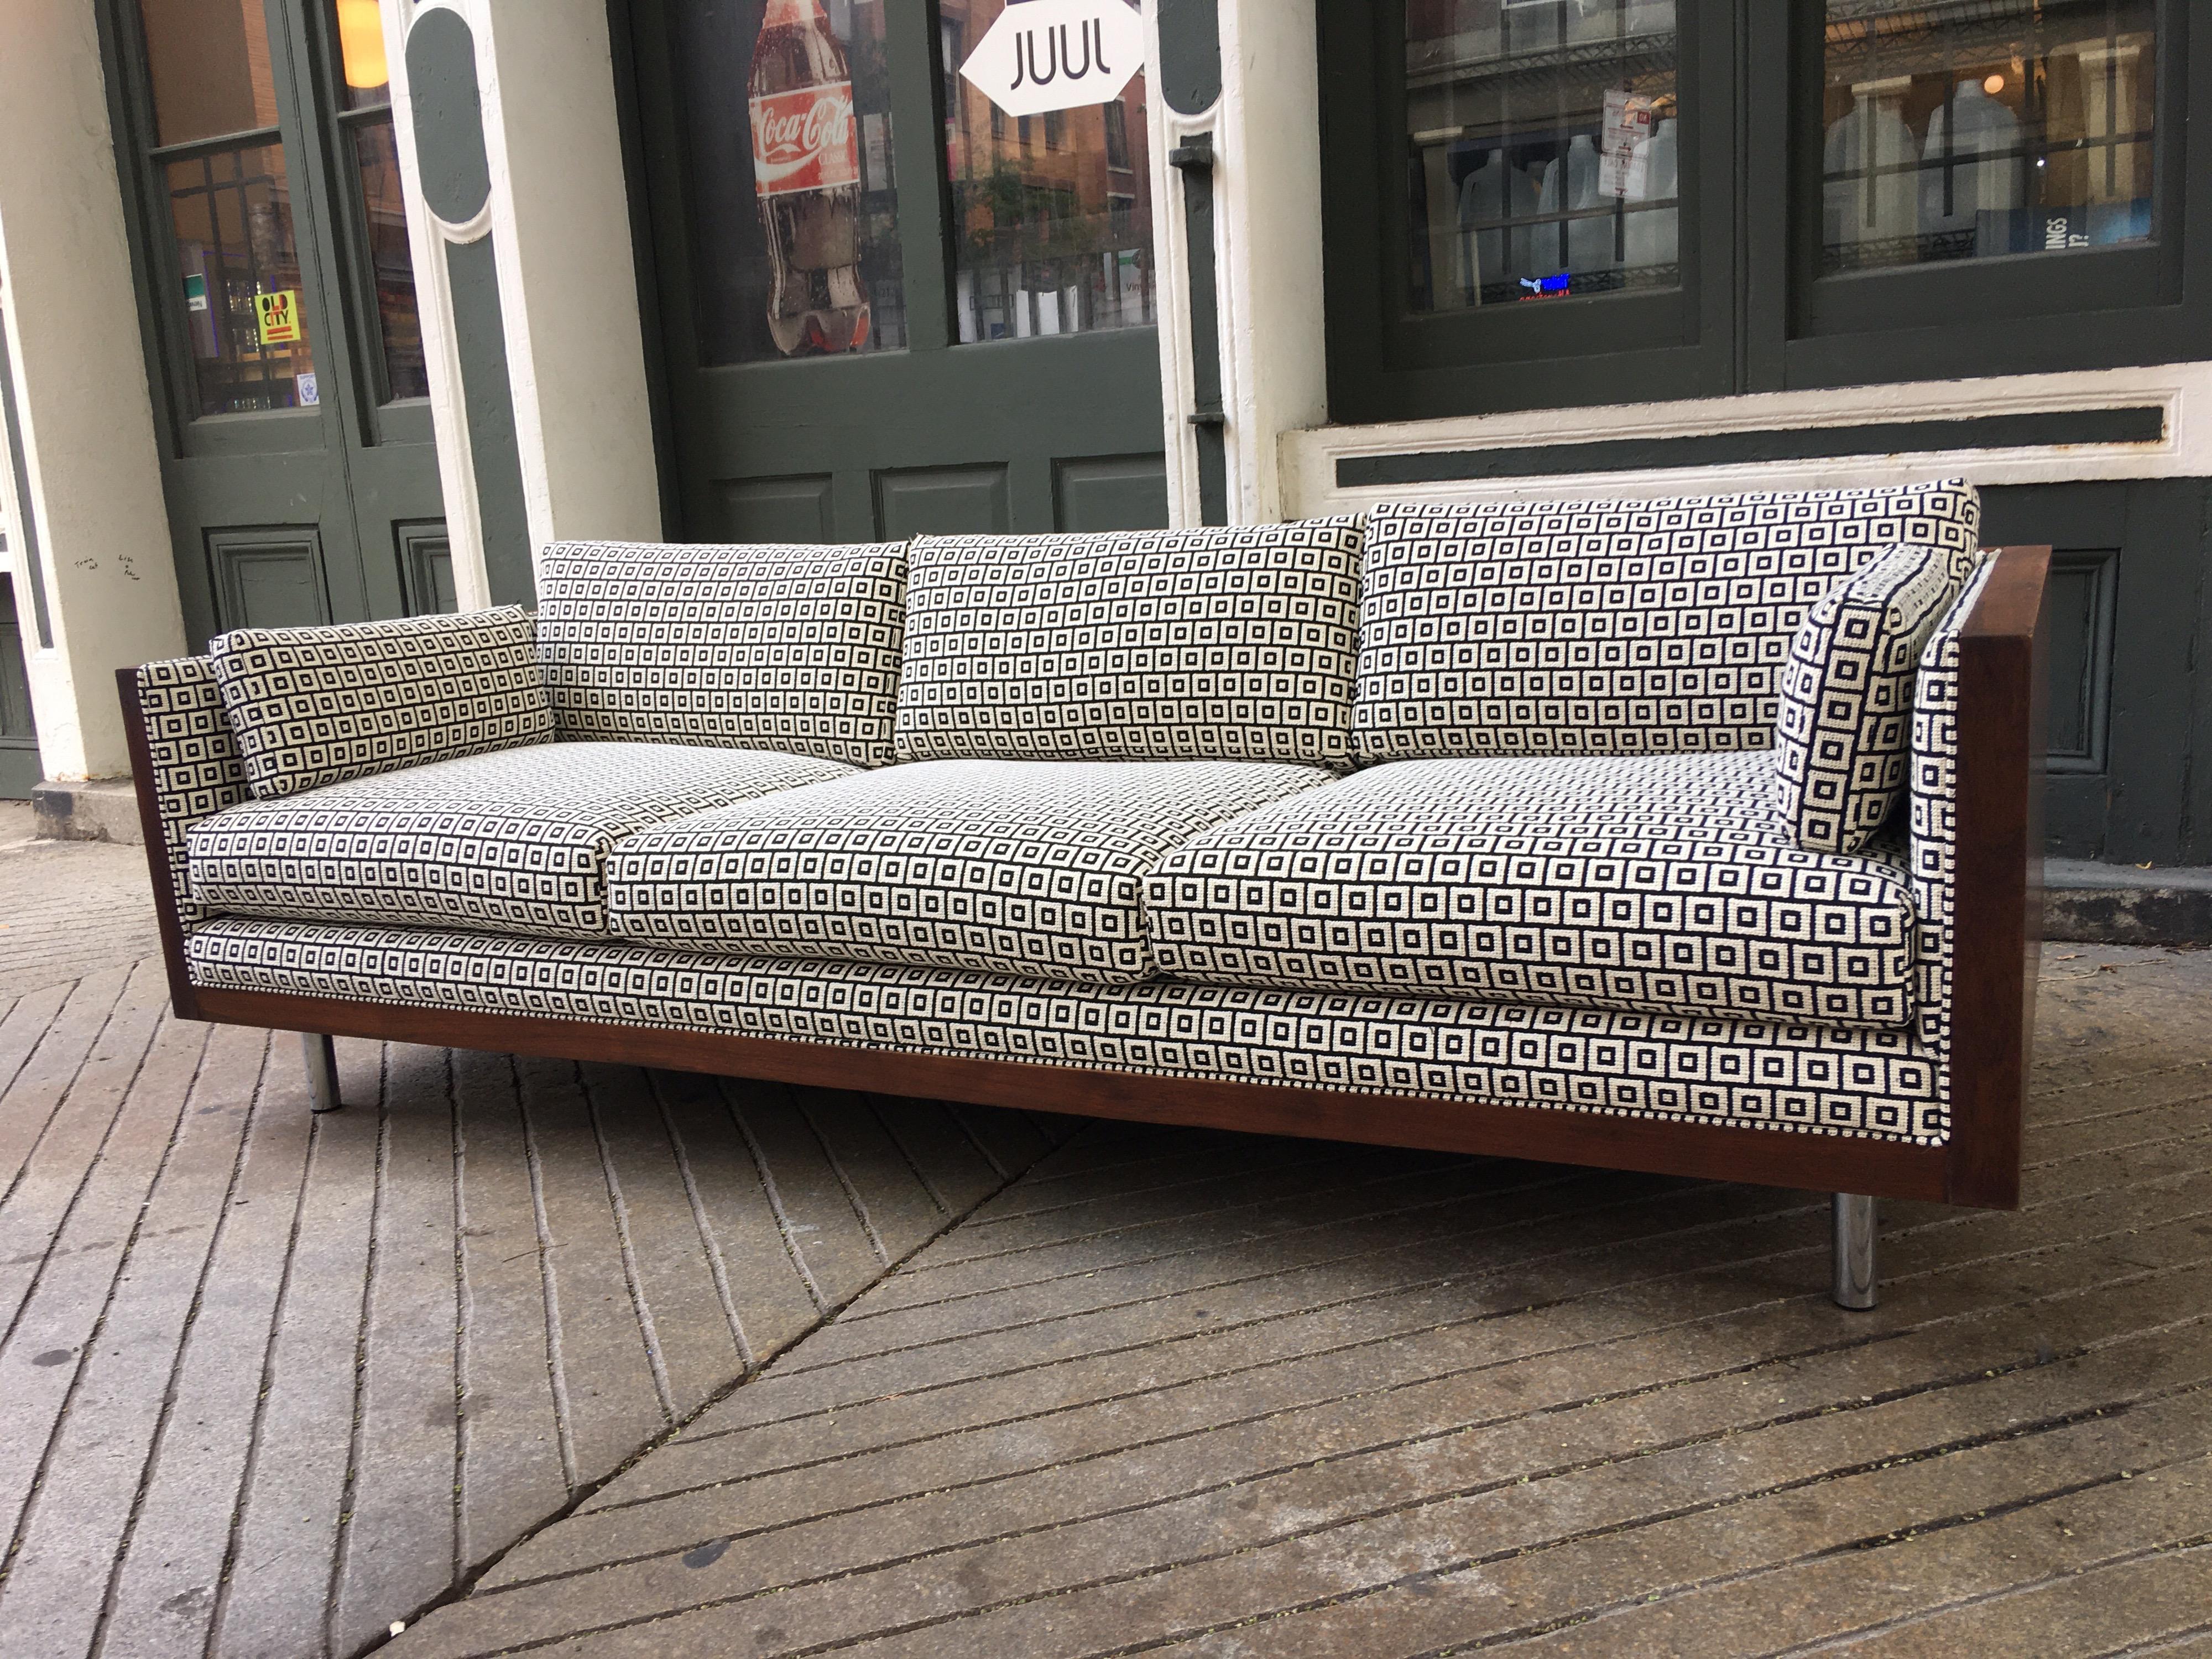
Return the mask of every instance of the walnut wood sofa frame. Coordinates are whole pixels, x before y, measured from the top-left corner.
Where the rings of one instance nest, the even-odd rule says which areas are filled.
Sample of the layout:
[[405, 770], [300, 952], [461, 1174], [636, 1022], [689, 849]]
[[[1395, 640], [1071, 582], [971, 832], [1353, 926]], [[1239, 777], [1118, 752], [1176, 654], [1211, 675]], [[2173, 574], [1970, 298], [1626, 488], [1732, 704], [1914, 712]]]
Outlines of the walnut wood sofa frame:
[[339, 1105], [331, 1039], [337, 1035], [579, 1060], [588, 1060], [996, 1106], [1535, 1160], [1810, 1189], [1833, 1193], [1834, 1297], [1847, 1309], [1875, 1305], [1875, 1200], [1882, 1197], [2009, 1209], [2020, 1204], [2022, 1121], [2039, 959], [2041, 901], [2044, 591], [2050, 548], [2005, 547], [1960, 637], [1950, 1134], [1942, 1146], [1600, 1115], [1559, 1109], [1170, 1077], [197, 986], [190, 980], [172, 870], [149, 781], [155, 774], [132, 669], [118, 675], [173, 1010], [181, 1018], [302, 1033], [314, 1109]]

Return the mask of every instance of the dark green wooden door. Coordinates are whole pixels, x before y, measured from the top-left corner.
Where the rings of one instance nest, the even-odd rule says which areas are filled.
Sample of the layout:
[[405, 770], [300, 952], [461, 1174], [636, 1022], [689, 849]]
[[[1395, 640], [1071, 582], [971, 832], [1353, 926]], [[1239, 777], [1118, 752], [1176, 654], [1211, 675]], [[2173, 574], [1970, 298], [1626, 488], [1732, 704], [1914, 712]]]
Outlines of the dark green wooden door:
[[135, 192], [143, 321], [165, 455], [164, 478], [186, 629], [196, 648], [224, 628], [358, 620], [452, 606], [442, 507], [377, 5], [374, 0], [112, 0], [108, 35], [122, 174]]
[[681, 535], [695, 540], [860, 540], [939, 532], [1148, 527], [1167, 519], [1142, 71], [1109, 102], [1024, 118], [1004, 115], [956, 71], [1004, 7], [995, 0], [631, 0], [636, 119], [657, 286]]

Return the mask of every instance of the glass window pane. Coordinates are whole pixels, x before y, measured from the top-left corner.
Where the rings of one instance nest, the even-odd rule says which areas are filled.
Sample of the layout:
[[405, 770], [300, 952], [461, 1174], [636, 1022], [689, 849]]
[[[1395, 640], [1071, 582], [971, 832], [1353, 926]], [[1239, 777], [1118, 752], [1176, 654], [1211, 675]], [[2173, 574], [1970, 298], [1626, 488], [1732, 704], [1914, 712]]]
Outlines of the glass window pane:
[[2156, 0], [1987, 0], [1932, 6], [1921, 0], [1827, 0], [1823, 159], [1823, 271], [1832, 272], [2144, 241], [2152, 237]]
[[162, 171], [170, 198], [188, 340], [194, 364], [198, 414], [213, 415], [313, 405], [319, 401], [319, 385], [304, 309], [289, 191], [282, 146], [271, 144], [220, 150], [167, 164]]
[[1406, 0], [1407, 177], [1411, 228], [1410, 289], [1415, 312], [1443, 312], [1528, 300], [1677, 288], [1680, 281], [1678, 155], [1681, 101], [1674, 0]]
[[[1146, 120], [1146, 75], [1139, 70], [1113, 101], [1009, 121], [979, 88], [960, 76], [947, 110], [946, 155], [951, 189], [957, 337], [963, 343], [1152, 325], [1157, 319]], [[961, 56], [972, 52], [1005, 9], [1005, 0], [942, 0], [949, 52], [957, 18]]]
[[385, 367], [386, 395], [393, 399], [428, 396], [427, 373], [394, 133], [390, 121], [372, 117], [349, 126], [364, 216], [363, 241], [373, 270]]
[[703, 363], [728, 364], [828, 353], [903, 348], [906, 339], [884, 34], [885, 0], [686, 0], [674, 8], [677, 77], [686, 150], [696, 321]]
[[165, 145], [274, 127], [277, 119], [264, 0], [140, 0], [155, 107], [157, 144]]
[[340, 48], [344, 106], [350, 110], [390, 104], [389, 75], [379, 0], [335, 0], [338, 43]]

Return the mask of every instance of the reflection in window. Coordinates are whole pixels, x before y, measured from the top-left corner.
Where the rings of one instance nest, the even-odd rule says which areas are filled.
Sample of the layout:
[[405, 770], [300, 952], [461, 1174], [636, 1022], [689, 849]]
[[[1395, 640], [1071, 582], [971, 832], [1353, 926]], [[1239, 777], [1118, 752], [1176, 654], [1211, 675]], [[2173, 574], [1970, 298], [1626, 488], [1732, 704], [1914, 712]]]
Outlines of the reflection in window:
[[[1152, 325], [1156, 318], [1145, 117], [1147, 76], [1139, 70], [1114, 101], [1007, 122], [980, 90], [962, 77], [947, 110], [946, 155], [951, 188], [957, 337], [966, 343]], [[1004, 0], [940, 0], [943, 15], [960, 20], [968, 40], [980, 40], [1004, 9]]]
[[1680, 97], [1674, 0], [1405, 0], [1411, 297], [1414, 311], [1437, 312], [1529, 300], [1672, 288], [1680, 283], [1679, 184]]
[[345, 110], [338, 117], [358, 179], [361, 221], [356, 229], [373, 286], [383, 360], [383, 396], [390, 400], [428, 396], [427, 372], [391, 108], [388, 68], [377, 0], [336, 0]]
[[903, 348], [907, 342], [884, 43], [884, 0], [688, 0], [672, 9], [690, 203], [687, 216], [701, 362], [716, 365]]
[[198, 416], [239, 413], [314, 404], [319, 401], [319, 386], [301, 301], [301, 280], [283, 149], [270, 143], [212, 150], [164, 167], [180, 270], [186, 331], [193, 360]]
[[1826, 7], [1822, 270], [1832, 272], [2145, 241], [2152, 235], [2155, 0], [1829, 0]]

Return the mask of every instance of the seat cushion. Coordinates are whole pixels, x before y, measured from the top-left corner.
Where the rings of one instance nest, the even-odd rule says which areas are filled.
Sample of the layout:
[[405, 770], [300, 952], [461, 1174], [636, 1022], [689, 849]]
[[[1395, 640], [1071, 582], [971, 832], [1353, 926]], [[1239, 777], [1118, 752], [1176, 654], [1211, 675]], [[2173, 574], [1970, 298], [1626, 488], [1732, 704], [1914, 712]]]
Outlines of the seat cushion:
[[213, 639], [209, 649], [224, 709], [236, 738], [249, 787], [258, 799], [272, 799], [447, 758], [541, 743], [553, 736], [552, 719], [533, 644], [531, 618], [517, 606], [480, 611], [315, 628], [237, 629]]
[[1380, 507], [1370, 513], [1361, 576], [1361, 634], [1352, 746], [1361, 761], [1508, 755], [1633, 755], [1764, 750], [1773, 743], [1782, 669], [1798, 624], [1818, 598], [1901, 542], [1936, 548], [1955, 586], [1972, 568], [1979, 536], [1978, 496], [1969, 484], [1952, 483], [1630, 501], [1430, 502]]
[[441, 926], [567, 939], [606, 938], [605, 859], [620, 837], [651, 823], [851, 772], [838, 763], [765, 751], [644, 744], [562, 743], [457, 759], [340, 784], [276, 801], [242, 803], [202, 822], [189, 832], [191, 897], [210, 911], [314, 921], [371, 920], [405, 926]]
[[910, 546], [906, 644], [898, 698], [897, 752], [906, 761], [970, 758], [1076, 760], [1235, 760], [1346, 764], [1361, 529], [1357, 517], [1285, 524], [1111, 534], [918, 538]]
[[562, 739], [638, 741], [769, 749], [867, 766], [890, 762], [903, 622], [904, 544], [830, 545], [566, 543], [548, 547], [538, 565], [538, 641], [557, 732]]
[[667, 946], [750, 955], [907, 963], [1098, 982], [1138, 981], [1155, 973], [1142, 920], [1144, 880], [1162, 856], [1186, 837], [1249, 810], [1328, 781], [1315, 769], [1263, 763], [958, 761], [907, 764], [671, 822], [631, 836], [616, 849], [611, 868], [611, 921], [618, 937]]
[[1148, 885], [1147, 922], [1162, 972], [1185, 980], [1237, 985], [1389, 989], [1509, 1001], [1880, 1028], [1904, 1024], [1912, 1003], [1913, 914], [1900, 853], [1846, 858], [1803, 851], [1772, 811], [1769, 756], [1410, 762], [1381, 767], [1192, 836], [1164, 858]]
[[1785, 672], [1774, 753], [1777, 811], [1808, 850], [1849, 854], [1859, 850], [1888, 817], [1904, 793], [1919, 656], [1960, 588], [1939, 549], [1908, 545], [1896, 550], [1818, 600], [1795, 636]]

